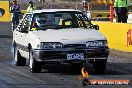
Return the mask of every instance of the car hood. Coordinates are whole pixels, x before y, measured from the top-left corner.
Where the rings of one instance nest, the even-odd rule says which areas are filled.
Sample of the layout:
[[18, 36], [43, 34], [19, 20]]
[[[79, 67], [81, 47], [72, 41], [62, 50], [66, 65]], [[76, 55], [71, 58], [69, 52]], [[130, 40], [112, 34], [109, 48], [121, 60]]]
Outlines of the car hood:
[[53, 30], [55, 29], [42, 30], [32, 31], [32, 35], [35, 37], [37, 37], [40, 41], [41, 42], [59, 42], [67, 44], [72, 43], [72, 44], [77, 43], [79, 44], [80, 42], [80, 44], [85, 43], [88, 41], [101, 40], [106, 40], [106, 39], [99, 31], [92, 29], [88, 29], [74, 28], [70, 29], [70, 28], [68, 29], [59, 29]]

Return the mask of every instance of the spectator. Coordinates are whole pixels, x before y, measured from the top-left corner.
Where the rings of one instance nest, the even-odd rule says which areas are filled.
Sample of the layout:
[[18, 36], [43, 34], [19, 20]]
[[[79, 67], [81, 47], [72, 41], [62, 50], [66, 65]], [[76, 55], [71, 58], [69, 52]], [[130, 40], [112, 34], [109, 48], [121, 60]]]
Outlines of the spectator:
[[36, 7], [32, 1], [29, 1], [29, 7], [27, 8], [27, 12], [32, 12], [30, 11], [36, 10]]
[[46, 1], [44, 0], [38, 0], [39, 3], [44, 3]]
[[18, 5], [16, 0], [13, 0], [13, 3], [11, 7], [10, 8], [10, 13], [12, 13], [12, 18], [11, 16], [12, 20], [12, 29], [14, 32], [14, 30], [17, 26], [19, 23], [20, 10], [20, 6]]
[[127, 23], [128, 16], [128, 12], [130, 3], [130, 0], [115, 0], [114, 4], [115, 12], [117, 19], [116, 17], [117, 21], [117, 22], [121, 23], [122, 22], [123, 23]]

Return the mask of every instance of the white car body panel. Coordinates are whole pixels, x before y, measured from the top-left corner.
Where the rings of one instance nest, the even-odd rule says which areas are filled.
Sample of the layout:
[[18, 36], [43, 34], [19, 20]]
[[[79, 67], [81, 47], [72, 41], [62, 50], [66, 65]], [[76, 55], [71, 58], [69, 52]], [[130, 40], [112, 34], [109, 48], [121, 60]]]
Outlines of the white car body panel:
[[102, 40], [106, 40], [106, 39], [101, 33], [96, 30], [92, 29], [77, 29], [73, 28], [75, 29], [60, 29], [56, 30], [50, 29], [46, 30], [42, 30], [30, 32], [31, 37], [32, 35], [32, 40], [33, 40], [35, 39], [40, 41], [41, 42], [59, 42], [65, 44], [86, 44], [87, 41]]
[[62, 12], [67, 11], [71, 12], [69, 11], [74, 12], [72, 11], [82, 12], [80, 10], [68, 9], [44, 9], [40, 10], [35, 10], [30, 13], [34, 13], [32, 14], [36, 13], [49, 12], [57, 12], [61, 11]]

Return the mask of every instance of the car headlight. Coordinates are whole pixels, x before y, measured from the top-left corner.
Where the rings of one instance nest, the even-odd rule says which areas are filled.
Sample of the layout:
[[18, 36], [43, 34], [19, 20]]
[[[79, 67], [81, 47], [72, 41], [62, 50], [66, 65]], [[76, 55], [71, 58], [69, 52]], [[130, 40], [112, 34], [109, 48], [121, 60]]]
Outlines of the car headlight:
[[45, 42], [41, 43], [39, 46], [38, 44], [38, 48], [42, 48], [40, 49], [47, 48], [62, 48], [63, 46], [63, 44], [58, 42]]
[[86, 43], [86, 47], [101, 47], [108, 46], [108, 45], [107, 41], [89, 41]]

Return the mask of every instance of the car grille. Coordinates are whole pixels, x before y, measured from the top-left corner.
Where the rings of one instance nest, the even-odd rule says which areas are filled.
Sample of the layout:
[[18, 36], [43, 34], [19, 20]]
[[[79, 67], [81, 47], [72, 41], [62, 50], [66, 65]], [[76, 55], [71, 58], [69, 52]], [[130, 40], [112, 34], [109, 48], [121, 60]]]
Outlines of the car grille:
[[68, 44], [64, 45], [64, 48], [86, 48], [86, 45], [84, 44]]

